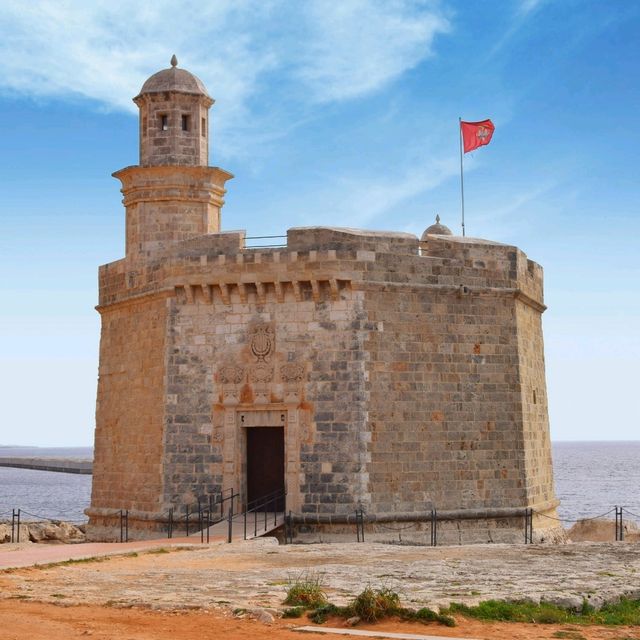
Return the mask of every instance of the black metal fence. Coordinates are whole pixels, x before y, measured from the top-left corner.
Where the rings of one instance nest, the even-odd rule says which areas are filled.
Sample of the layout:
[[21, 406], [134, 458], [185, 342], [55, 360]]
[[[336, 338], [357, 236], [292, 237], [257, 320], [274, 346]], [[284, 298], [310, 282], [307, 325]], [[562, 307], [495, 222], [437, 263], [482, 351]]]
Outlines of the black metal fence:
[[429, 546], [438, 546], [438, 527], [439, 523], [461, 519], [471, 520], [502, 519], [510, 519], [515, 520], [521, 518], [525, 544], [534, 544], [534, 516], [551, 519], [561, 524], [583, 522], [601, 519], [615, 512], [615, 522], [613, 534], [614, 541], [624, 541], [625, 514], [640, 520], [639, 515], [622, 506], [616, 506], [605, 513], [595, 516], [572, 520], [554, 517], [530, 508], [515, 510], [508, 514], [495, 513], [462, 518], [444, 512], [440, 513], [434, 508], [421, 514], [414, 514], [407, 516], [413, 520], [403, 526], [400, 521], [394, 521], [392, 516], [381, 518], [375, 515], [367, 515], [362, 507], [358, 506], [354, 512], [340, 516], [329, 516], [325, 519], [301, 514], [295, 514], [291, 511], [286, 515], [284, 525], [284, 544], [293, 543], [294, 534], [296, 526], [314, 524], [347, 525], [355, 525], [356, 542], [365, 542], [365, 524], [374, 525], [386, 530], [397, 532], [402, 542], [402, 532], [415, 528], [420, 523], [429, 523]]
[[[182, 530], [187, 537], [199, 534], [201, 543], [209, 543], [211, 527], [223, 521], [227, 522], [227, 542], [232, 542], [234, 524], [243, 523], [243, 539], [258, 536], [279, 527], [278, 517], [283, 527], [285, 544], [293, 543], [296, 527], [309, 524], [336, 524], [354, 526], [356, 542], [365, 542], [365, 525], [374, 525], [397, 533], [401, 541], [402, 532], [416, 527], [420, 523], [428, 523], [429, 537], [429, 546], [438, 546], [438, 523], [461, 519], [522, 519], [522, 524], [525, 544], [534, 544], [534, 517], [549, 519], [561, 524], [600, 520], [614, 513], [613, 540], [623, 542], [625, 537], [625, 522], [633, 518], [640, 520], [640, 516], [624, 506], [615, 506], [607, 512], [593, 516], [572, 520], [554, 517], [530, 508], [512, 510], [504, 515], [497, 510], [474, 516], [461, 518], [446, 512], [439, 512], [434, 508], [420, 514], [405, 514], [405, 525], [391, 514], [384, 517], [368, 514], [360, 504], [353, 512], [341, 515], [324, 517], [299, 514], [290, 511], [284, 515], [280, 510], [285, 502], [287, 492], [277, 491], [249, 503], [244, 510], [235, 509], [241, 496], [231, 488], [217, 495], [199, 499], [196, 504], [170, 508], [160, 516], [160, 521], [166, 524], [167, 539], [172, 539], [177, 530]], [[41, 521], [60, 523], [60, 519], [47, 517], [14, 507], [11, 511], [0, 512], [0, 516], [11, 514], [11, 543], [20, 543], [21, 527], [31, 521], [23, 519], [25, 515]], [[119, 542], [129, 542], [129, 510], [123, 509], [114, 513], [119, 522]], [[63, 520], [71, 524], [85, 524], [71, 521]]]

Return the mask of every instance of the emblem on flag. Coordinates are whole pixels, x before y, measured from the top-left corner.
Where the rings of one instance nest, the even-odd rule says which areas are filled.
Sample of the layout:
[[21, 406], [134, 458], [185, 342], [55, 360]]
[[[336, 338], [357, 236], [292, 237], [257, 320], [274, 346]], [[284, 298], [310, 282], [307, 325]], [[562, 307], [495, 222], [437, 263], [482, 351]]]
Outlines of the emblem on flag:
[[490, 119], [478, 122], [469, 122], [461, 121], [460, 124], [463, 141], [464, 153], [472, 151], [481, 146], [487, 145], [491, 140], [495, 127]]

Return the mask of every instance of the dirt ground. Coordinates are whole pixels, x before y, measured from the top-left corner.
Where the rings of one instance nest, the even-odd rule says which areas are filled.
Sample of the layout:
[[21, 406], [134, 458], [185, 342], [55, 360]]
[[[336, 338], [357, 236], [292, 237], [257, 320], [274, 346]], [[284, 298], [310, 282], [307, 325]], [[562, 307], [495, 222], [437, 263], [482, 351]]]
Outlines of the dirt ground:
[[[315, 640], [345, 637], [310, 633], [300, 634], [291, 628], [309, 623], [304, 620], [278, 620], [270, 626], [255, 621], [236, 618], [218, 611], [200, 611], [162, 612], [134, 608], [128, 609], [81, 605], [65, 606], [6, 599], [0, 601], [0, 639], [5, 640], [71, 640], [76, 638], [98, 640], [190, 640], [196, 638], [203, 640], [247, 640], [257, 638], [268, 638], [272, 640]], [[385, 631], [460, 638], [519, 640], [542, 640], [560, 638], [595, 640], [640, 640], [640, 628], [624, 628], [584, 627], [561, 625], [535, 625], [496, 623], [484, 623], [458, 618], [458, 627], [446, 628], [441, 626], [389, 621], [373, 625], [358, 625], [358, 630], [371, 629], [381, 632]], [[344, 626], [343, 621], [331, 620], [325, 626]]]
[[[239, 544], [147, 549], [107, 558], [1, 570], [0, 575], [0, 640], [66, 640], [78, 638], [136, 640], [250, 639], [291, 640], [349, 637], [325, 634], [301, 634], [293, 628], [312, 624], [306, 619], [276, 619], [271, 625], [234, 616], [233, 609], [242, 607], [280, 611], [289, 579], [306, 571], [319, 572], [331, 602], [343, 603], [368, 584], [384, 584], [399, 591], [405, 605], [416, 607], [454, 601], [472, 602], [513, 593], [533, 593], [558, 588], [560, 595], [574, 594], [590, 585], [595, 593], [621, 593], [638, 588], [637, 576], [640, 569], [640, 548], [633, 545], [590, 544], [537, 547], [488, 546], [423, 548], [371, 544], [297, 545], [281, 546], [267, 539]], [[356, 629], [408, 633], [444, 638], [526, 640], [640, 640], [640, 627], [600, 627], [496, 623], [487, 623], [457, 617], [453, 628], [392, 620], [372, 625], [359, 624]], [[323, 627], [344, 627], [344, 620], [329, 620]]]

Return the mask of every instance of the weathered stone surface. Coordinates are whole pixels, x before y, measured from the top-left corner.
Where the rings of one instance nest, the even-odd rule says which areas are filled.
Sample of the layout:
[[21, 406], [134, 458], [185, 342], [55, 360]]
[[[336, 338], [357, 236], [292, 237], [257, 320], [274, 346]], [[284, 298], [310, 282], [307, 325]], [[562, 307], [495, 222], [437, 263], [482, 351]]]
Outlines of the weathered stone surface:
[[331, 602], [342, 606], [368, 586], [390, 588], [397, 592], [406, 606], [436, 608], [454, 601], [472, 604], [489, 599], [552, 601], [568, 607], [580, 607], [584, 598], [597, 607], [625, 596], [638, 599], [637, 576], [640, 572], [640, 545], [632, 543], [585, 543], [566, 545], [481, 545], [458, 547], [402, 547], [371, 543], [279, 546], [272, 540], [255, 540], [250, 543], [196, 548], [165, 554], [142, 554], [135, 558], [112, 558], [106, 563], [72, 565], [40, 571], [34, 584], [32, 571], [3, 573], [1, 593], [9, 596], [19, 594], [38, 600], [55, 601], [59, 599], [50, 594], [62, 594], [66, 603], [109, 603], [114, 606], [149, 605], [162, 609], [226, 607], [230, 609], [265, 610], [271, 614], [286, 607], [283, 603], [288, 585], [298, 576], [316, 576]]

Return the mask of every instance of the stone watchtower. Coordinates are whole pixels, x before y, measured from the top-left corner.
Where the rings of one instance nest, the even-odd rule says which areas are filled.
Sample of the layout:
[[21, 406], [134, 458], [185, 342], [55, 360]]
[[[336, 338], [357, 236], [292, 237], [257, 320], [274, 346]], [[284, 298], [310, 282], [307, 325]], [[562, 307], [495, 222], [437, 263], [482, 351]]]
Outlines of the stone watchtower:
[[118, 170], [126, 211], [126, 257], [100, 267], [98, 310], [102, 317], [93, 485], [88, 538], [113, 539], [119, 535], [121, 510], [128, 510], [131, 537], [154, 536], [167, 527], [168, 510], [179, 520], [196, 502], [237, 493], [236, 509], [278, 494], [278, 510], [290, 512], [299, 536], [344, 533], [353, 538], [353, 512], [362, 506], [368, 514], [369, 539], [395, 537], [387, 523], [413, 521], [416, 540], [429, 539], [429, 521], [437, 509], [438, 541], [522, 541], [524, 516], [534, 509], [533, 532], [537, 540], [554, 536], [556, 513], [548, 422], [541, 315], [544, 310], [542, 268], [516, 247], [477, 238], [458, 237], [438, 221], [419, 238], [412, 234], [322, 227], [288, 229], [286, 246], [247, 248], [244, 232], [221, 232], [219, 217], [229, 173], [208, 165], [209, 110], [213, 103], [199, 79], [178, 66], [174, 56], [171, 67], [150, 77], [134, 100], [140, 110], [140, 165]]
[[140, 165], [128, 167], [112, 174], [122, 182], [126, 215], [126, 255], [131, 258], [148, 257], [177, 241], [205, 234], [216, 233], [220, 230], [220, 210], [223, 206], [224, 184], [232, 175], [220, 169], [208, 166], [209, 132], [209, 110], [214, 102], [199, 79], [184, 69], [178, 69], [175, 54], [171, 60], [171, 67], [155, 74], [146, 81], [134, 101], [140, 110]]

